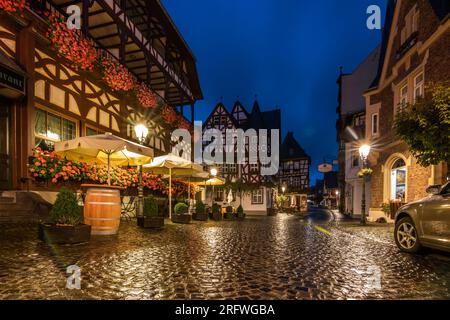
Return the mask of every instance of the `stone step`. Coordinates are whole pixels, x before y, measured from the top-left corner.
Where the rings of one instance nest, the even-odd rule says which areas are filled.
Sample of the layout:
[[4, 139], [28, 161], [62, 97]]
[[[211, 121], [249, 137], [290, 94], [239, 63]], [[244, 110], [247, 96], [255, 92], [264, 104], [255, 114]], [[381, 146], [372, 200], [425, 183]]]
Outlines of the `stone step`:
[[15, 203], [15, 198], [13, 197], [5, 197], [1, 196], [0, 199], [0, 203]]

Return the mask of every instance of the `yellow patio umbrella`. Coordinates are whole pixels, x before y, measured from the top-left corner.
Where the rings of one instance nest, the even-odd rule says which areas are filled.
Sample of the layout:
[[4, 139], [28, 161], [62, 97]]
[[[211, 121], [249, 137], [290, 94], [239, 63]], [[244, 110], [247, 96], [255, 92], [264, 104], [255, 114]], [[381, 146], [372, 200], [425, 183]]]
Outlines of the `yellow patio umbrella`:
[[109, 133], [104, 133], [106, 134], [81, 137], [72, 140], [59, 142], [55, 143], [55, 152], [69, 160], [91, 163], [98, 163], [107, 164], [108, 168], [108, 185], [110, 185], [110, 168], [112, 165], [117, 166], [136, 166], [143, 165], [150, 162], [153, 156], [153, 149], [146, 147], [134, 142], [113, 135]]
[[203, 172], [202, 166], [194, 163], [190, 161], [172, 154], [167, 155], [154, 158], [152, 162], [143, 166], [143, 172], [151, 172], [157, 174], [169, 175], [169, 219], [172, 215], [172, 176], [192, 175], [194, 174]]
[[220, 186], [225, 185], [225, 181], [223, 178], [215, 177], [208, 180], [199, 182], [195, 182], [193, 183], [199, 186]]

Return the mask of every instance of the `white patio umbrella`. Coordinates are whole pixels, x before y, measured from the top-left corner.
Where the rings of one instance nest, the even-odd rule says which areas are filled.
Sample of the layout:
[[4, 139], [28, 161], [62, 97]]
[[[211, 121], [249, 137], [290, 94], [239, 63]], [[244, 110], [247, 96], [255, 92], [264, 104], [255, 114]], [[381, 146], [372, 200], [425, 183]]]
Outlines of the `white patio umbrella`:
[[172, 175], [178, 176], [185, 175], [190, 175], [203, 172], [202, 166], [180, 157], [176, 156], [172, 154], [167, 155], [154, 158], [152, 162], [143, 166], [143, 170], [149, 172], [156, 174], [165, 174], [169, 175], [169, 216], [171, 219], [172, 213]]
[[153, 156], [153, 149], [146, 147], [134, 142], [115, 136], [110, 133], [105, 134], [81, 137], [72, 140], [59, 142], [55, 143], [55, 152], [69, 160], [91, 163], [98, 163], [107, 164], [108, 168], [108, 186], [111, 182], [110, 169], [111, 165], [120, 166], [136, 166], [143, 165], [150, 162]]
[[230, 189], [228, 194], [227, 201], [230, 206], [231, 202], [233, 202], [233, 197], [232, 190]]

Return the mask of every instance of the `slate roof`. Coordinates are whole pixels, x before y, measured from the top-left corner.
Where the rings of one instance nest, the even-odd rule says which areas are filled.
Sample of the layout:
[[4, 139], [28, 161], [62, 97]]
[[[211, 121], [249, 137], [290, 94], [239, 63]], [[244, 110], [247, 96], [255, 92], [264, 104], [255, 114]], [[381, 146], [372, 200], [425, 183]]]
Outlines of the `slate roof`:
[[292, 132], [288, 132], [280, 148], [280, 156], [281, 160], [295, 159], [300, 158], [310, 158], [294, 137], [294, 133]]
[[250, 113], [247, 125], [248, 128], [252, 128], [256, 130], [261, 129], [269, 129], [267, 130], [276, 129], [281, 129], [281, 113], [280, 109], [261, 112], [258, 101], [255, 100], [251, 113]]

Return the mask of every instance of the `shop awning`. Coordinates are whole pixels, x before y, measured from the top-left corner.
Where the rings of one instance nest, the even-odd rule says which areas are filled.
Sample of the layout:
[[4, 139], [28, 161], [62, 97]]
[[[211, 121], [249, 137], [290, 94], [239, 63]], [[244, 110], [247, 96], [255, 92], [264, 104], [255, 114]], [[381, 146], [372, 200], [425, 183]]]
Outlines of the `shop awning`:
[[25, 95], [26, 73], [23, 69], [19, 66], [10, 58], [0, 50], [0, 96], [4, 96], [10, 98], [18, 98]]

